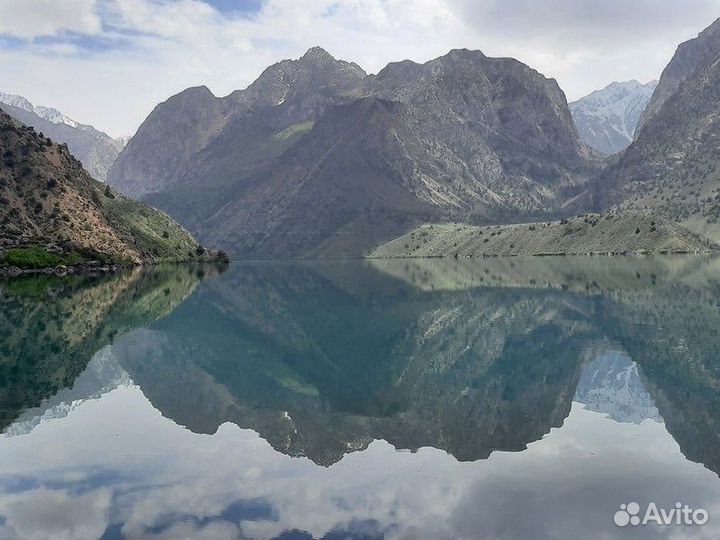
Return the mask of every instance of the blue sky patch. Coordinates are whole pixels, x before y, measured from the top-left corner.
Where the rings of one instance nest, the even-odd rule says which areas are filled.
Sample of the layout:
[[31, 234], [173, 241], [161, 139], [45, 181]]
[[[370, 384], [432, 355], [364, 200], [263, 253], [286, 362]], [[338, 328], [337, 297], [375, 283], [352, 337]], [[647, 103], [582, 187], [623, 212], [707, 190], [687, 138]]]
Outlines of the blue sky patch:
[[262, 0], [202, 0], [209, 4], [222, 13], [233, 14], [243, 14], [247, 15], [259, 12], [262, 6]]

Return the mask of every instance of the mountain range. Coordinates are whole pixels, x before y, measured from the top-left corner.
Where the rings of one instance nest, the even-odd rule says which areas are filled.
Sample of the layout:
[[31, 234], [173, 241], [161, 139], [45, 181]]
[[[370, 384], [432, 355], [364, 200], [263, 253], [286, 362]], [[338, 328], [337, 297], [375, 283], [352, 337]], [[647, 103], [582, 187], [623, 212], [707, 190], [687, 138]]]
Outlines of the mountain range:
[[22, 96], [0, 92], [0, 105], [6, 113], [26, 125], [31, 126], [37, 131], [51, 138], [54, 142], [67, 144], [73, 155], [78, 159], [94, 179], [101, 181], [106, 180], [108, 170], [127, 142], [127, 138], [115, 139], [91, 126], [82, 124], [71, 119], [56, 109], [42, 106], [36, 106]]
[[569, 104], [570, 109], [581, 138], [584, 142], [603, 155], [615, 154], [625, 149], [633, 140], [636, 127], [658, 83], [654, 80], [646, 84], [642, 84], [635, 80], [623, 82], [614, 82], [606, 87]]
[[[8, 111], [22, 121], [45, 129], [30, 147], [42, 149], [44, 137], [73, 142], [69, 134], [94, 137], [96, 143], [84, 165], [91, 170], [108, 166], [107, 183], [121, 193], [165, 211], [204, 243], [224, 249], [241, 258], [349, 257], [381, 253], [418, 257], [433, 230], [432, 255], [458, 255], [457, 247], [468, 239], [465, 256], [570, 252], [696, 251], [716, 248], [720, 237], [720, 191], [717, 187], [717, 105], [720, 92], [720, 19], [692, 40], [681, 44], [657, 83], [616, 82], [570, 105], [556, 81], [511, 58], [491, 58], [478, 51], [458, 49], [421, 65], [409, 60], [391, 63], [374, 75], [315, 46], [297, 60], [284, 60], [266, 68], [254, 83], [220, 98], [203, 86], [186, 89], [157, 106], [115, 159], [120, 143], [53, 110], [34, 106], [20, 97], [6, 96]], [[513, 244], [481, 237], [487, 226], [509, 227]], [[12, 221], [11, 244], [27, 241], [34, 231], [17, 232], [28, 224]], [[73, 231], [75, 245], [84, 245], [89, 235], [78, 234]], [[551, 234], [536, 242], [538, 226]], [[571, 221], [576, 214], [583, 220], [578, 228]], [[135, 260], [139, 253], [135, 248], [126, 259]], [[514, 224], [528, 224], [523, 234]], [[392, 249], [377, 248], [395, 240]], [[179, 244], [183, 252], [194, 240]]]
[[514, 221], [561, 211], [563, 203], [584, 188], [600, 160], [579, 138], [564, 96], [557, 83], [514, 59], [487, 57], [479, 51], [457, 50], [422, 65], [409, 61], [391, 63], [376, 75], [368, 75], [356, 64], [338, 60], [320, 48], [312, 48], [299, 60], [283, 61], [266, 69], [251, 86], [218, 99], [205, 87], [188, 89], [156, 107], [109, 171], [108, 182], [126, 195], [137, 197], [169, 212], [204, 241], [245, 257], [356, 256], [422, 222], [443, 219]]

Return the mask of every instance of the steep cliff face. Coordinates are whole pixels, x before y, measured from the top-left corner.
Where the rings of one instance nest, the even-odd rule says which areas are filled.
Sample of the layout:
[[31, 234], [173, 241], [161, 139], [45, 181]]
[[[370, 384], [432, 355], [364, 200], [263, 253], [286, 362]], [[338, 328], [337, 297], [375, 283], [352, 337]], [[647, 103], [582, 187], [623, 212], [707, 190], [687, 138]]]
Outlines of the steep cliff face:
[[[635, 141], [620, 157], [617, 161], [606, 169], [595, 184], [595, 207], [618, 206], [621, 210], [649, 214], [670, 219], [716, 242], [720, 240], [720, 187], [718, 183], [720, 158], [717, 145], [720, 129], [717, 112], [720, 95], [720, 22], [716, 22], [695, 41], [683, 44], [661, 79], [656, 94], [663, 98], [654, 99], [657, 110], [647, 118], [639, 130]], [[692, 58], [693, 70], [679, 84], [677, 72], [686, 65]], [[673, 86], [674, 92], [664, 95]]]
[[695, 38], [682, 43], [678, 47], [673, 57], [663, 72], [657, 87], [654, 91], [650, 101], [643, 113], [638, 124], [638, 130], [653, 116], [660, 110], [665, 102], [678, 90], [682, 83], [693, 75], [698, 68], [711, 62], [717, 57], [717, 52], [720, 46], [720, 19], [718, 19]]
[[[191, 114], [171, 105], [176, 101], [192, 103], [195, 91], [172, 98], [152, 113], [110, 173], [110, 182], [124, 192], [143, 197], [177, 217], [200, 236], [242, 256], [358, 255], [429, 217], [461, 216], [476, 220], [512, 220], [559, 210], [565, 200], [580, 189], [593, 167], [591, 153], [579, 139], [564, 97], [557, 84], [516, 60], [488, 58], [478, 51], [459, 50], [422, 65], [407, 61], [389, 65], [376, 76], [367, 76], [357, 65], [336, 60], [317, 47], [297, 61], [284, 61], [269, 68], [247, 89], [218, 100], [203, 92]], [[172, 132], [172, 149], [153, 133]], [[207, 108], [209, 120], [185, 122]]]

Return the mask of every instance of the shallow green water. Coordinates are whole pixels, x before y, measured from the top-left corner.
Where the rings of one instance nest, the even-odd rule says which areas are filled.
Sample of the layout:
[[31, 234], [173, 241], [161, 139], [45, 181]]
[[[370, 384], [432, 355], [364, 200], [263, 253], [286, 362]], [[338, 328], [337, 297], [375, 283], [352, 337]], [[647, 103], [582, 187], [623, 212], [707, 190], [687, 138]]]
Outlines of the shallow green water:
[[[200, 267], [160, 268], [101, 278], [35, 278], [0, 282], [0, 538], [323, 538], [582, 538], [718, 537], [720, 528], [720, 446], [720, 259], [655, 257], [373, 261], [331, 261], [312, 263], [237, 263], [224, 273]], [[614, 525], [613, 516], [621, 504], [633, 502], [670, 509], [678, 502], [708, 511], [706, 525]]]

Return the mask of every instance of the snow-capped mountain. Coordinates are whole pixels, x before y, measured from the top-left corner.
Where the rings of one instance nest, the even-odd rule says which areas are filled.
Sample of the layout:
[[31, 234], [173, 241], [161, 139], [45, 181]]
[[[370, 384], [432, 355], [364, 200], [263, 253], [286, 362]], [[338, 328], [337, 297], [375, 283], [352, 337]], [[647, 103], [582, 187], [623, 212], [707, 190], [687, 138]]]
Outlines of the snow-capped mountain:
[[22, 96], [0, 92], [0, 108], [19, 121], [34, 128], [58, 143], [65, 143], [74, 156], [81, 162], [86, 170], [96, 179], [102, 181], [106, 181], [107, 171], [127, 142], [124, 138], [115, 139], [89, 125], [82, 124], [68, 117], [58, 110], [53, 108], [33, 105], [30, 101]]
[[54, 124], [64, 124], [76, 128], [80, 127], [79, 123], [66, 116], [56, 109], [48, 107], [36, 106], [22, 96], [12, 94], [8, 94], [0, 91], [0, 102], [34, 113], [40, 117]]
[[581, 137], [586, 143], [602, 154], [608, 155], [616, 153], [624, 149], [632, 142], [640, 117], [647, 105], [658, 82], [654, 80], [646, 84], [642, 84], [635, 80], [623, 82], [614, 82], [602, 89], [594, 92], [574, 102], [569, 104], [572, 115]]

